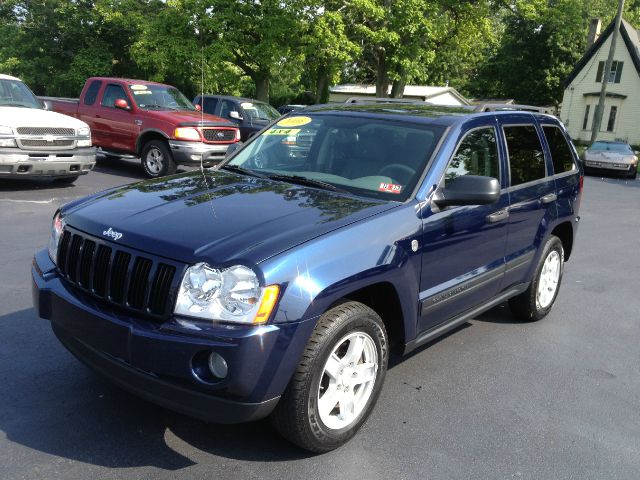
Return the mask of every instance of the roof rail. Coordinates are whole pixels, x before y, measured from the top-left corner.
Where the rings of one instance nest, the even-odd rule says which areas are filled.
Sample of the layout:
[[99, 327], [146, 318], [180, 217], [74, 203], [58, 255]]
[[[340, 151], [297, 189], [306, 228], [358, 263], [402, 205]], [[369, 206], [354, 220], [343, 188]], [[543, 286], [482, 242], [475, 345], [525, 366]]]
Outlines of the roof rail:
[[553, 107], [544, 107], [528, 105], [518, 104], [486, 103], [488, 104], [480, 104], [475, 107], [475, 112], [507, 111], [525, 111], [550, 114], [555, 114]]
[[428, 103], [423, 100], [415, 99], [384, 98], [378, 97], [358, 96], [349, 97], [344, 103], [347, 104], [372, 104], [385, 103], [408, 104], [413, 104], [428, 105]]

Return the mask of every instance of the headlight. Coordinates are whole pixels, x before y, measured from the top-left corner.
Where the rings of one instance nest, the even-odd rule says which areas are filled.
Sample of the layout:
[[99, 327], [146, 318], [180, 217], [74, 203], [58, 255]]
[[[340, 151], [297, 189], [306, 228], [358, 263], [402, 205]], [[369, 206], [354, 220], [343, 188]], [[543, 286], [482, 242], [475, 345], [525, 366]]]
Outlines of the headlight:
[[57, 264], [57, 258], [58, 246], [63, 232], [64, 226], [64, 221], [61, 217], [60, 212], [56, 212], [53, 218], [51, 229], [51, 236], [49, 242], [49, 248], [48, 248], [50, 257], [55, 264]]
[[16, 147], [17, 145], [15, 139], [11, 138], [0, 138], [0, 147]]
[[279, 287], [275, 285], [262, 288], [256, 275], [251, 269], [244, 266], [235, 266], [225, 269], [216, 269], [205, 263], [199, 263], [187, 269], [181, 284], [175, 310], [175, 314], [212, 320], [251, 324], [262, 323], [267, 321], [278, 299]]
[[89, 127], [81, 127], [77, 129], [77, 136], [82, 137], [88, 137], [91, 135]]
[[0, 126], [0, 135], [14, 135], [13, 129], [9, 127], [4, 126]]
[[88, 139], [78, 140], [77, 142], [77, 146], [80, 147], [90, 147], [92, 146], [92, 142], [90, 138]]
[[200, 141], [201, 139], [200, 132], [199, 134], [198, 130], [192, 127], [180, 127], [175, 129], [174, 133], [174, 137], [179, 140]]

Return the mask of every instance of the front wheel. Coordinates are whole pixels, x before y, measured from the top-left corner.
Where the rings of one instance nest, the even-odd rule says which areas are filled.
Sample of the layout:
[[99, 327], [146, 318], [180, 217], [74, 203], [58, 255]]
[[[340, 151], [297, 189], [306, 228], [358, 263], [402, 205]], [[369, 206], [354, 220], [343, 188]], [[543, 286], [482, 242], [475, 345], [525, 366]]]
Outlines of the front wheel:
[[165, 142], [161, 140], [151, 140], [144, 145], [141, 155], [141, 162], [145, 175], [149, 178], [156, 178], [175, 173], [177, 168], [170, 150]]
[[564, 266], [564, 252], [562, 243], [558, 237], [552, 235], [543, 248], [543, 252], [536, 268], [532, 282], [525, 292], [509, 300], [510, 309], [515, 317], [524, 321], [538, 321], [547, 315], [553, 306], [557, 297], [562, 278]]
[[382, 320], [372, 309], [358, 302], [345, 302], [326, 312], [319, 321], [307, 345], [301, 361], [296, 371], [271, 418], [275, 427], [285, 438], [303, 448], [318, 453], [332, 450], [347, 442], [359, 429], [371, 413], [381, 390], [388, 363], [388, 339]]

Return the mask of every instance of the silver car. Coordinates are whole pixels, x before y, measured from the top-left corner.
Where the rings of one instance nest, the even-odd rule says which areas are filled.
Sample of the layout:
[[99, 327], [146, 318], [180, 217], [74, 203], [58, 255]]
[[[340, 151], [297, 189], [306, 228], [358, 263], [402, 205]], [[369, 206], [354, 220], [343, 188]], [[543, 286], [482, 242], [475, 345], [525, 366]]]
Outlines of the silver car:
[[636, 179], [637, 175], [638, 157], [629, 144], [623, 142], [607, 141], [595, 141], [584, 153], [583, 159], [584, 161], [585, 173], [593, 173], [606, 171], [624, 174], [630, 178]]

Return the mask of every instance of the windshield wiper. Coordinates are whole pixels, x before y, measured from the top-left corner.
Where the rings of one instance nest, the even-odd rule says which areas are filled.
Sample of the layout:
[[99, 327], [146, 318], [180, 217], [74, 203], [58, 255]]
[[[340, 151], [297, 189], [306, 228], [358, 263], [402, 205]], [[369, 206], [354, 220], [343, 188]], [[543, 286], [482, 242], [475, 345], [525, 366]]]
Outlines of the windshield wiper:
[[273, 180], [279, 180], [305, 186], [310, 186], [332, 191], [340, 193], [351, 193], [346, 190], [339, 188], [332, 184], [318, 180], [311, 179], [306, 177], [296, 175], [276, 174], [272, 174], [267, 177]]
[[234, 172], [259, 178], [270, 178], [263, 174], [257, 172], [253, 170], [236, 165], [225, 164], [219, 168]]

